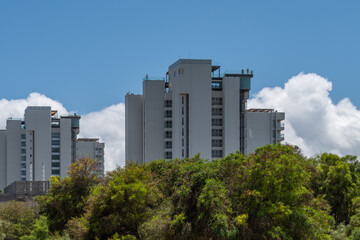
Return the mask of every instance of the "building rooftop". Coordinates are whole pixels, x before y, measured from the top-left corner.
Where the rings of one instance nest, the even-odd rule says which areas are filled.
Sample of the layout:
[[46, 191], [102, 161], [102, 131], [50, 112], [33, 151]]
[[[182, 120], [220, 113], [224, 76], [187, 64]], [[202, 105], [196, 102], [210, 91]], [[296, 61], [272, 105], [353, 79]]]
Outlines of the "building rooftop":
[[81, 116], [76, 114], [75, 112], [74, 114], [64, 115], [61, 116], [61, 118], [76, 118], [80, 119], [81, 117]]
[[88, 142], [95, 142], [99, 141], [99, 138], [78, 138], [77, 141]]
[[253, 109], [248, 109], [247, 112], [272, 112], [275, 110], [273, 109], [267, 109], [263, 108], [265, 109], [257, 108], [251, 108]]
[[28, 106], [25, 110], [26, 112], [27, 109], [36, 110], [51, 110], [51, 107], [49, 106]]
[[176, 62], [169, 66], [169, 70], [173, 68], [177, 65], [182, 64], [211, 64], [212, 62], [212, 60], [208, 59], [180, 59], [176, 61]]

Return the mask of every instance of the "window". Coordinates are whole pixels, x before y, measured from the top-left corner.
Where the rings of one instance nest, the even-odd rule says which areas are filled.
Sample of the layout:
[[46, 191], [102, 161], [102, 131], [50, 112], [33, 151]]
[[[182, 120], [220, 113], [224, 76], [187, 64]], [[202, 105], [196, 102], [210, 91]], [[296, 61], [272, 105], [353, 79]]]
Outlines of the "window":
[[184, 147], [184, 139], [182, 137], [182, 147]]
[[184, 74], [184, 69], [183, 68], [179, 68], [179, 74]]
[[165, 128], [172, 128], [172, 121], [165, 121]]
[[52, 148], [52, 152], [55, 153], [59, 153], [60, 152], [60, 148]]
[[170, 141], [166, 141], [165, 144], [165, 148], [167, 149], [171, 149], [172, 147], [172, 142]]
[[53, 167], [60, 167], [60, 162], [52, 162], [51, 165]]
[[167, 118], [171, 118], [172, 116], [172, 111], [170, 110], [165, 110], [165, 117]]
[[26, 176], [26, 170], [21, 170], [21, 174], [22, 176]]
[[22, 147], [25, 147], [26, 146], [26, 142], [24, 141], [22, 141], [21, 144]]
[[184, 115], [184, 107], [182, 107], [182, 115]]
[[52, 169], [52, 174], [55, 175], [60, 175], [60, 170], [58, 169], [54, 169], [53, 171]]
[[172, 152], [165, 152], [165, 159], [172, 159]]
[[223, 112], [222, 113], [222, 108], [212, 108], [212, 115], [217, 116], [221, 116]]
[[222, 147], [222, 139], [213, 139], [212, 142], [212, 147]]
[[98, 166], [99, 168], [104, 169], [104, 164], [103, 163], [99, 163]]
[[222, 136], [222, 129], [212, 129], [212, 136]]
[[165, 138], [172, 138], [172, 131], [165, 131]]
[[184, 96], [182, 96], [182, 104], [184, 104]]
[[212, 157], [222, 157], [222, 150], [212, 150]]
[[182, 125], [184, 125], [184, 117], [182, 117]]
[[52, 145], [60, 145], [60, 140], [52, 140]]
[[172, 107], [172, 100], [165, 100], [164, 105], [166, 107]]
[[26, 149], [24, 148], [21, 149], [21, 154], [26, 154]]
[[222, 98], [212, 98], [212, 105], [222, 105]]
[[182, 149], [182, 157], [184, 157], [184, 149]]
[[21, 134], [21, 139], [26, 139], [26, 135], [25, 134]]
[[52, 133], [52, 138], [60, 138], [60, 133]]
[[176, 71], [174, 71], [174, 78], [176, 75]]
[[21, 156], [21, 161], [26, 161], [26, 156]]
[[52, 160], [60, 160], [60, 155], [52, 155]]
[[26, 163], [21, 163], [21, 168], [26, 169]]
[[182, 136], [184, 136], [184, 128], [182, 128]]
[[212, 119], [212, 126], [222, 126], [223, 124], [223, 120], [221, 119]]

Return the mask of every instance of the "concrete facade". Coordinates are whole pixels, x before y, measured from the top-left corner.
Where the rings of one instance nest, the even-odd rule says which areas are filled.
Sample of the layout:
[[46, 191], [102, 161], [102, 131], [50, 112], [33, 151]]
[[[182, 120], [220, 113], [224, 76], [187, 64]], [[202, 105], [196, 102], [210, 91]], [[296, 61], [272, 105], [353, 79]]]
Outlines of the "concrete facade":
[[[134, 162], [138, 160], [143, 159], [143, 96], [141, 95], [128, 94], [125, 97], [126, 108], [125, 106], [126, 113], [125, 124], [126, 125], [125, 132], [126, 143], [126, 156], [125, 158]], [[132, 122], [128, 122], [130, 118]]]
[[0, 190], [2, 190], [7, 186], [5, 186], [7, 178], [6, 169], [7, 169], [6, 162], [7, 164], [6, 157], [6, 131], [2, 130], [0, 130]]
[[278, 112], [271, 109], [248, 109], [246, 115], [247, 113], [247, 152], [245, 153], [250, 153], [260, 146], [268, 144], [275, 144], [284, 141], [284, 135], [280, 132], [284, 130], [284, 125], [282, 122], [285, 118], [285, 114], [282, 112]]
[[97, 161], [97, 174], [101, 176], [104, 176], [104, 152], [105, 144], [100, 142], [98, 138], [81, 138], [76, 140], [76, 157], [77, 159], [84, 158], [89, 158]]
[[57, 113], [49, 107], [35, 106], [37, 107], [30, 106], [25, 109], [24, 119], [15, 119], [9, 118], [7, 121], [6, 130], [0, 130], [0, 190], [16, 181], [47, 181], [52, 176], [58, 176], [63, 177], [67, 175], [68, 166], [72, 163], [76, 161], [76, 141], [79, 130], [79, 124], [80, 116], [75, 115], [59, 117]]
[[[210, 159], [221, 158], [232, 152], [239, 151], [246, 153], [252, 152], [255, 148], [267, 144], [272, 144], [275, 140], [267, 136], [272, 134], [272, 129], [256, 125], [268, 123], [268, 113], [257, 115], [250, 114], [249, 119], [246, 104], [251, 86], [251, 79], [254, 75], [249, 70], [238, 73], [230, 73], [220, 74], [220, 66], [212, 66], [212, 60], [180, 59], [170, 66], [164, 79], [157, 79], [146, 77], [143, 82], [143, 95], [128, 94], [125, 96], [126, 110], [126, 161], [132, 161], [141, 163], [161, 159], [184, 158], [193, 156], [200, 153], [202, 158]], [[280, 142], [282, 138], [275, 138], [276, 142]], [[278, 121], [282, 121], [279, 116]], [[247, 138], [250, 133], [251, 138]]]

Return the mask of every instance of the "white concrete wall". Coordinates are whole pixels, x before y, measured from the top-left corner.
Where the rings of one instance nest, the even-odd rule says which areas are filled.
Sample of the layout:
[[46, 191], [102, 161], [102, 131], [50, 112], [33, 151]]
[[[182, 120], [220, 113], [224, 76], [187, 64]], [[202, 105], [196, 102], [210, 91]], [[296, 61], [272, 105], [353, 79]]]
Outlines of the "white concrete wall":
[[60, 176], [63, 177], [67, 176], [68, 168], [71, 164], [72, 162], [72, 138], [71, 119], [69, 118], [61, 118], [60, 121]]
[[223, 123], [224, 127], [223, 134], [223, 139], [224, 149], [223, 156], [225, 156], [236, 151], [240, 151], [240, 77], [224, 77], [223, 80]]
[[164, 98], [165, 82], [160, 80], [145, 80], [143, 83], [143, 99], [144, 97], [143, 114], [144, 121], [143, 130], [144, 135], [143, 138], [143, 158], [144, 162], [148, 162], [159, 159], [164, 159]]
[[77, 141], [76, 154], [76, 158], [77, 160], [83, 158], [89, 158], [97, 161], [98, 166], [97, 173], [101, 176], [105, 175], [104, 174], [104, 161], [101, 159], [104, 159], [104, 155], [100, 153], [104, 151], [105, 144], [94, 140], [95, 141], [87, 141], [79, 140]]
[[257, 148], [269, 144], [273, 144], [272, 129], [273, 131], [273, 119], [272, 114], [274, 113], [268, 112], [247, 112], [247, 153], [252, 153]]
[[7, 120], [6, 132], [7, 138], [6, 140], [7, 146], [6, 145], [7, 159], [6, 169], [7, 175], [6, 186], [10, 184], [15, 181], [20, 181], [21, 179], [21, 124], [21, 120]]
[[77, 144], [77, 159], [84, 158], [96, 159], [95, 152], [96, 147], [95, 144], [97, 142], [90, 142], [82, 141], [78, 141]]
[[[45, 164], [45, 179], [50, 178], [51, 174], [51, 107], [28, 107], [25, 111], [25, 118], [26, 130], [27, 134], [26, 135], [27, 139], [33, 139], [33, 156], [34, 170], [33, 175], [35, 181], [41, 181], [43, 176], [42, 169], [42, 165]], [[31, 159], [27, 151], [27, 159]], [[34, 135], [32, 138], [32, 133]]]
[[125, 116], [125, 134], [126, 142], [125, 140], [126, 154], [126, 161], [132, 161], [140, 163], [144, 162], [143, 161], [143, 95], [131, 95], [129, 94], [125, 96], [126, 113]]
[[0, 130], [0, 189], [3, 193], [6, 186], [6, 179], [7, 175], [6, 168], [6, 131], [2, 130]]
[[[182, 136], [182, 109], [181, 94], [189, 94], [189, 122], [187, 122], [189, 129], [189, 158], [200, 152], [202, 158], [211, 159], [211, 60], [183, 60], [181, 59], [169, 67], [170, 81], [173, 104], [173, 158], [182, 158], [181, 154]], [[179, 74], [179, 69], [182, 69], [183, 74]]]

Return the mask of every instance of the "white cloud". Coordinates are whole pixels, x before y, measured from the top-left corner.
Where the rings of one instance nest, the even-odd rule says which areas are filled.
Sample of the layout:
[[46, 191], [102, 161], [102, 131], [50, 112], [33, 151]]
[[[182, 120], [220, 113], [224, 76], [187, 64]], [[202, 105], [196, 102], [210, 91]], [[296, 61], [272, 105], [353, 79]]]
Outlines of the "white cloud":
[[82, 116], [80, 124], [80, 137], [100, 137], [101, 141], [105, 142], [105, 167], [106, 171], [112, 170], [116, 168], [116, 166], [125, 166], [125, 104], [119, 102], [119, 104], [108, 107], [98, 112], [93, 112]]
[[[306, 155], [312, 156], [317, 153], [330, 152], [343, 155], [350, 154], [360, 156], [360, 111], [346, 98], [335, 104], [330, 100], [329, 93], [332, 89], [332, 83], [326, 79], [316, 74], [305, 74], [301, 73], [289, 80], [284, 87], [264, 88], [248, 101], [248, 107], [273, 108], [285, 112], [285, 141], [300, 146]], [[105, 142], [105, 171], [113, 170], [117, 166], [124, 166], [125, 162], [125, 106], [122, 102], [108, 107], [100, 111], [88, 113], [81, 117], [80, 137], [99, 137], [101, 141]], [[61, 114], [65, 114], [69, 112], [61, 103], [38, 93], [32, 93], [25, 99], [6, 100], [0, 99], [0, 129], [4, 129], [8, 117], [22, 118], [26, 106], [50, 106]]]
[[314, 73], [307, 74], [301, 73], [291, 78], [285, 85], [284, 88], [277, 87], [273, 88], [265, 88], [253, 96], [255, 97], [248, 101], [248, 108], [273, 108], [279, 111], [285, 111], [285, 141], [289, 143], [298, 145], [302, 148], [305, 154], [311, 156], [318, 153], [329, 152], [342, 155], [349, 154], [360, 156], [360, 111], [352, 104], [348, 98], [345, 98], [335, 105], [330, 98], [329, 93], [332, 89], [332, 83], [328, 80]]
[[[98, 137], [101, 141], [105, 142], [105, 170], [108, 171], [113, 170], [117, 165], [124, 166], [125, 162], [125, 107], [123, 103], [113, 105], [97, 112], [93, 112], [83, 115], [81, 119], [80, 132], [79, 137]], [[51, 108], [58, 111], [59, 115], [65, 115], [69, 113], [69, 111], [63, 107], [63, 105], [59, 102], [39, 93], [33, 92], [25, 99], [15, 99], [11, 100], [3, 99], [0, 100], [0, 129], [5, 129], [6, 125], [6, 120], [8, 117], [19, 118], [24, 118], [24, 112], [27, 106], [51, 106]]]
[[68, 113], [61, 103], [55, 100], [49, 98], [39, 93], [34, 92], [30, 94], [26, 99], [15, 99], [11, 100], [3, 99], [0, 100], [0, 129], [4, 129], [6, 126], [6, 121], [8, 117], [17, 118], [24, 118], [24, 112], [27, 106], [50, 106], [54, 109], [58, 110], [59, 114], [66, 114]]

